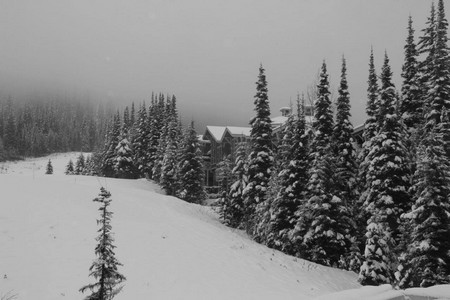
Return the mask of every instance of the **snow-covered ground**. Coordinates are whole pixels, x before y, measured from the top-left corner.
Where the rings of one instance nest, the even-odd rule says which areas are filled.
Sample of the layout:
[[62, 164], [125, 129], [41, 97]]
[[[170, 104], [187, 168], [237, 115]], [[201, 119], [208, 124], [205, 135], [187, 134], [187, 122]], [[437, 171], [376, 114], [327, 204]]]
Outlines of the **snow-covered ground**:
[[[0, 299], [8, 293], [20, 299], [47, 300], [84, 298], [78, 289], [94, 280], [87, 276], [94, 257], [97, 232], [98, 204], [92, 201], [103, 186], [111, 192], [113, 201], [110, 207], [113, 212], [112, 227], [115, 234], [116, 258], [125, 265], [118, 270], [127, 277], [124, 290], [114, 299], [309, 299], [346, 290], [344, 295], [325, 296], [319, 299], [370, 299], [362, 295], [385, 293], [387, 287], [375, 288], [369, 293], [367, 288], [360, 288], [356, 281], [356, 274], [322, 266], [289, 256], [255, 243], [247, 238], [242, 232], [223, 226], [210, 208], [187, 203], [164, 195], [156, 185], [144, 180], [124, 180], [83, 176], [64, 176], [64, 168], [71, 157], [75, 163], [78, 153], [69, 153], [11, 163], [0, 163]], [[54, 175], [44, 175], [47, 162], [50, 157], [54, 168]], [[448, 287], [439, 287], [443, 292], [450, 291]]]

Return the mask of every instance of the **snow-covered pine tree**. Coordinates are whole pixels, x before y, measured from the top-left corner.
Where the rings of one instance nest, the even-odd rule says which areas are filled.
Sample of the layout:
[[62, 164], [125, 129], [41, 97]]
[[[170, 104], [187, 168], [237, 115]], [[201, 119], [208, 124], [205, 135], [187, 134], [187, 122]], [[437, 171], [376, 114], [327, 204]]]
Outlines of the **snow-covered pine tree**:
[[354, 144], [353, 133], [354, 129], [350, 119], [351, 116], [350, 111], [350, 99], [348, 90], [346, 62], [344, 57], [342, 61], [341, 79], [336, 106], [336, 120], [333, 131], [333, 142], [336, 162], [335, 163], [336, 169], [335, 173], [337, 180], [337, 194], [347, 208], [352, 220], [349, 224], [349, 234], [352, 245], [348, 254], [343, 257], [342, 267], [359, 271], [361, 256], [359, 249], [359, 244], [357, 223], [356, 221], [360, 215], [360, 207], [358, 204], [358, 196], [357, 175], [358, 171], [356, 159], [356, 150]]
[[130, 130], [132, 125], [131, 122], [130, 118], [130, 114], [128, 106], [126, 106], [124, 110], [123, 117], [122, 132], [127, 138]]
[[357, 195], [356, 190], [356, 174], [357, 170], [356, 157], [356, 151], [354, 146], [353, 133], [354, 129], [350, 119], [350, 102], [347, 79], [346, 68], [346, 62], [343, 57], [342, 61], [341, 80], [338, 92], [339, 94], [336, 107], [337, 111], [336, 115], [336, 119], [333, 131], [333, 137], [334, 149], [336, 160], [336, 168], [335, 172], [338, 180], [338, 195], [348, 208], [356, 207], [356, 199]]
[[270, 222], [270, 232], [268, 238], [274, 248], [279, 249], [288, 254], [295, 254], [299, 252], [299, 244], [301, 244], [303, 234], [296, 229], [300, 229], [302, 224], [298, 224], [298, 217], [297, 213], [301, 211], [305, 201], [306, 185], [308, 177], [308, 137], [306, 133], [306, 124], [304, 110], [304, 98], [301, 103], [298, 95], [297, 102], [297, 108], [296, 115], [292, 114], [288, 121], [281, 149], [286, 160], [284, 161], [283, 168], [278, 175], [280, 179], [279, 193], [272, 203], [272, 216]]
[[247, 150], [247, 142], [241, 142], [238, 147], [236, 151], [234, 167], [232, 171], [232, 174], [235, 179], [234, 183], [231, 184], [230, 189], [229, 195], [228, 218], [228, 222], [229, 226], [236, 228], [241, 228], [244, 224], [242, 223], [244, 214], [244, 203], [243, 192], [248, 182], [247, 177], [247, 168], [248, 168], [246, 159], [248, 155]]
[[148, 146], [147, 153], [149, 162], [148, 171], [149, 177], [153, 179], [158, 176], [154, 176], [153, 171], [156, 165], [158, 157], [158, 149], [160, 138], [162, 141], [162, 133], [161, 135], [162, 124], [159, 120], [160, 116], [163, 112], [160, 111], [156, 101], [152, 95], [152, 102], [149, 111], [148, 117], [149, 131], [147, 136], [148, 142]]
[[[429, 77], [428, 84], [429, 88], [426, 95], [427, 110], [426, 117], [426, 126], [427, 133], [431, 131], [433, 127], [441, 122], [440, 120], [443, 110], [450, 110], [450, 50], [447, 44], [448, 40], [447, 34], [448, 24], [445, 14], [444, 5], [442, 0], [439, 0], [438, 5], [436, 20], [434, 47], [434, 54], [432, 58], [432, 68]], [[447, 155], [450, 155], [450, 141], [444, 139], [444, 147]]]
[[229, 225], [229, 209], [230, 205], [229, 190], [233, 180], [232, 175], [233, 164], [230, 159], [230, 156], [225, 156], [222, 161], [217, 164], [216, 172], [216, 180], [219, 186], [219, 192], [220, 196], [219, 200], [219, 214], [224, 224]]
[[445, 110], [440, 124], [431, 131], [422, 141], [418, 157], [418, 165], [414, 178], [416, 191], [412, 211], [404, 215], [405, 219], [409, 220], [411, 229], [410, 236], [411, 240], [407, 242], [406, 258], [404, 258], [406, 270], [403, 270], [404, 277], [401, 283], [402, 288], [409, 287], [426, 287], [438, 284], [450, 284], [450, 201], [449, 197], [450, 191], [450, 162], [445, 152], [442, 132], [444, 124], [449, 122]]
[[46, 173], [44, 174], [49, 174], [47, 175], [53, 174], [53, 168], [50, 158], [49, 160], [46, 167]]
[[83, 174], [85, 166], [85, 159], [83, 153], [80, 153], [75, 164], [75, 168], [74, 173], [75, 175], [79, 175]]
[[202, 152], [201, 151], [197, 135], [194, 127], [194, 123], [192, 122], [189, 128], [186, 130], [184, 138], [183, 147], [181, 150], [179, 170], [179, 187], [180, 191], [179, 194], [180, 198], [188, 202], [195, 203], [200, 203], [204, 200], [206, 195], [204, 189], [204, 176]]
[[419, 80], [422, 97], [425, 97], [428, 92], [429, 87], [428, 82], [430, 80], [430, 76], [432, 72], [435, 50], [436, 28], [436, 16], [435, 5], [432, 1], [431, 6], [430, 15], [426, 22], [426, 28], [422, 30], [422, 36], [419, 37], [418, 48], [419, 55], [426, 57], [418, 63], [419, 75]]
[[134, 102], [132, 102], [130, 113], [130, 123], [132, 127], [134, 125], [136, 121], [135, 106]]
[[87, 290], [91, 290], [91, 294], [86, 297], [85, 300], [110, 300], [122, 290], [123, 286], [117, 286], [127, 279], [118, 271], [118, 266], [123, 266], [115, 257], [114, 249], [117, 247], [113, 244], [111, 221], [113, 213], [108, 208], [112, 200], [109, 192], [102, 187], [99, 196], [92, 201], [101, 203], [99, 210], [102, 216], [96, 223], [102, 227], [98, 230], [99, 234], [96, 239], [98, 243], [95, 249], [95, 254], [97, 258], [93, 263], [89, 270], [90, 272], [89, 276], [94, 277], [97, 282], [83, 286], [79, 291], [83, 293]]
[[122, 139], [116, 147], [115, 152], [116, 154], [114, 168], [117, 178], [123, 178], [132, 179], [137, 178], [137, 171], [133, 159], [134, 155], [132, 147], [130, 143], [127, 138], [125, 133], [122, 133]]
[[134, 150], [134, 159], [136, 167], [140, 175], [143, 176], [149, 175], [148, 164], [148, 153], [147, 153], [149, 145], [148, 140], [149, 128], [147, 112], [145, 105], [143, 102], [138, 112], [137, 122], [135, 126], [136, 130], [132, 145]]
[[[410, 187], [410, 165], [408, 152], [405, 146], [404, 140], [406, 132], [396, 113], [396, 97], [395, 88], [392, 82], [392, 75], [387, 54], [385, 54], [381, 77], [382, 82], [379, 107], [377, 112], [382, 125], [377, 135], [372, 138], [370, 143], [372, 148], [368, 155], [369, 167], [366, 176], [366, 186], [364, 206], [364, 210], [369, 217], [366, 236], [365, 262], [361, 270], [360, 277], [361, 282], [371, 282], [366, 271], [367, 266], [380, 264], [378, 256], [374, 257], [371, 253], [372, 249], [379, 247], [393, 253], [397, 252], [395, 246], [400, 237], [400, 216], [410, 209], [410, 196], [408, 192]], [[388, 284], [393, 278], [393, 272], [396, 263], [392, 256], [383, 255], [382, 258], [390, 259], [382, 263], [389, 268], [390, 275], [381, 274]], [[371, 279], [376, 277], [380, 274], [370, 274]], [[378, 240], [381, 244], [376, 244]]]
[[[162, 169], [163, 161], [168, 142], [168, 128], [171, 121], [173, 120], [167, 106], [165, 105], [165, 101], [164, 97], [161, 93], [156, 106], [155, 120], [158, 124], [156, 128], [159, 130], [157, 142], [157, 147], [155, 152], [151, 160], [153, 164], [152, 173], [152, 179], [159, 183], [160, 183], [162, 174]], [[151, 142], [152, 147], [154, 142]]]
[[402, 99], [399, 109], [399, 114], [407, 129], [411, 134], [423, 125], [423, 106], [424, 104], [421, 95], [418, 70], [418, 53], [414, 39], [414, 33], [412, 17], [410, 15], [408, 22], [408, 34], [404, 48], [405, 52], [404, 63], [402, 67], [402, 74], [403, 82], [401, 91]]
[[83, 175], [94, 175], [95, 169], [94, 160], [93, 162], [92, 155], [87, 155], [85, 161], [85, 165], [83, 173]]
[[289, 166], [293, 158], [293, 146], [294, 142], [293, 137], [295, 122], [292, 112], [286, 122], [282, 137], [281, 144], [278, 149], [275, 161], [274, 173], [271, 177], [268, 196], [272, 199], [270, 207], [270, 214], [266, 230], [265, 244], [270, 247], [283, 251], [290, 251], [287, 249], [292, 249], [288, 233], [293, 227], [293, 219], [297, 206], [295, 201], [296, 199], [291, 189], [288, 171]]
[[178, 125], [176, 120], [172, 120], [168, 125], [167, 133], [166, 138], [166, 146], [161, 164], [161, 170], [160, 183], [161, 187], [165, 190], [167, 195], [171, 195], [175, 196], [179, 190], [177, 184], [178, 186], [178, 155], [179, 151], [178, 146], [178, 140], [179, 136], [177, 130], [177, 125]]
[[119, 143], [121, 123], [120, 118], [119, 112], [117, 111], [113, 118], [112, 123], [108, 132], [107, 140], [106, 142], [104, 151], [102, 157], [102, 163], [101, 167], [102, 175], [109, 177], [115, 177], [115, 170], [114, 168], [116, 155], [115, 150]]
[[250, 122], [251, 128], [251, 151], [249, 156], [248, 175], [248, 183], [244, 191], [245, 219], [245, 226], [247, 231], [251, 236], [255, 236], [255, 229], [258, 205], [263, 204], [266, 200], [266, 195], [270, 178], [272, 163], [273, 165], [272, 136], [272, 132], [267, 84], [264, 68], [260, 64], [258, 79], [256, 83], [257, 89], [254, 102], [255, 106], [256, 116]]
[[293, 154], [293, 160], [289, 165], [286, 173], [283, 177], [283, 186], [286, 185], [285, 194], [291, 198], [291, 193], [295, 197], [297, 204], [296, 210], [293, 217], [293, 227], [289, 235], [291, 242], [294, 246], [292, 250], [296, 256], [304, 257], [303, 237], [306, 233], [307, 225], [303, 216], [306, 206], [306, 194], [307, 192], [306, 185], [308, 181], [310, 163], [308, 155], [309, 153], [309, 139], [310, 139], [306, 125], [304, 106], [305, 101], [303, 95], [301, 102], [297, 98], [297, 116], [293, 138], [294, 143], [292, 148]]
[[313, 129], [314, 135], [311, 145], [311, 165], [307, 187], [306, 203], [301, 222], [306, 225], [307, 231], [302, 240], [307, 254], [307, 258], [315, 262], [331, 266], [339, 266], [342, 257], [346, 257], [351, 244], [350, 235], [351, 222], [348, 211], [342, 200], [336, 194], [333, 154], [331, 145], [333, 129], [333, 117], [330, 97], [328, 76], [325, 62], [323, 62], [320, 75], [317, 98], [315, 104]]
[[369, 69], [366, 110], [367, 118], [364, 124], [363, 139], [363, 143], [358, 155], [358, 187], [359, 197], [358, 202], [352, 213], [354, 216], [357, 226], [357, 232], [356, 237], [359, 245], [365, 245], [365, 236], [367, 224], [367, 221], [370, 216], [363, 208], [363, 204], [367, 196], [366, 179], [370, 161], [368, 155], [372, 148], [371, 142], [373, 137], [378, 133], [379, 129], [377, 119], [377, 115], [379, 103], [379, 92], [378, 77], [376, 73], [374, 61], [373, 49], [371, 49], [369, 61]]
[[70, 159], [66, 167], [65, 172], [66, 175], [70, 175], [74, 174], [74, 165], [72, 159]]
[[364, 261], [361, 267], [358, 280], [363, 285], [375, 285], [388, 284], [393, 282], [393, 275], [391, 261], [392, 261], [391, 246], [391, 233], [386, 223], [382, 222], [381, 223], [377, 220], [377, 216], [374, 216], [368, 223], [366, 237], [366, 243], [364, 255]]

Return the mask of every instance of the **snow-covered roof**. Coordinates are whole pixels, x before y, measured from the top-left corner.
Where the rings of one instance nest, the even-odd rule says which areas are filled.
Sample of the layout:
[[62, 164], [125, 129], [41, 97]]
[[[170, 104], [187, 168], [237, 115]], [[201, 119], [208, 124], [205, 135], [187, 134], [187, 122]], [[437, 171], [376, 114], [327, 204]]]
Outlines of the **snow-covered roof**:
[[282, 125], [285, 124], [288, 119], [288, 117], [286, 116], [279, 116], [271, 118], [272, 124], [272, 126], [277, 127]]
[[242, 127], [228, 126], [226, 127], [229, 132], [232, 136], [242, 136], [249, 137], [251, 133], [251, 127]]
[[225, 126], [206, 126], [206, 131], [209, 131], [212, 137], [218, 142], [220, 142], [221, 141], [227, 127]]

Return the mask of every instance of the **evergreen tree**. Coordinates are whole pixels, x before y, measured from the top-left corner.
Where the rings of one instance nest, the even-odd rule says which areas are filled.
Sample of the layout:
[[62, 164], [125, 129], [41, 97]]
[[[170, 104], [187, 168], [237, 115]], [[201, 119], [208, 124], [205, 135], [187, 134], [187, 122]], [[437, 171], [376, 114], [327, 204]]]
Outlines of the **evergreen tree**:
[[[426, 131], [430, 132], [434, 126], [440, 123], [443, 110], [450, 110], [450, 62], [449, 53], [450, 49], [447, 45], [448, 38], [447, 35], [448, 23], [446, 19], [443, 1], [439, 0], [438, 5], [436, 20], [434, 47], [434, 54], [432, 57], [432, 63], [430, 72], [428, 73], [429, 77], [428, 84], [429, 88], [426, 95], [427, 106], [426, 123]], [[444, 146], [446, 153], [450, 154], [450, 141], [444, 139], [445, 143]]]
[[74, 173], [75, 175], [79, 175], [83, 174], [85, 166], [85, 159], [83, 153], [80, 153], [75, 164], [75, 168]]
[[[399, 241], [400, 216], [409, 209], [410, 197], [408, 191], [410, 187], [410, 174], [408, 154], [404, 144], [405, 131], [396, 113], [396, 95], [394, 86], [392, 82], [392, 73], [390, 69], [388, 57], [386, 53], [381, 76], [382, 83], [378, 113], [382, 125], [377, 135], [370, 140], [372, 148], [368, 155], [370, 163], [366, 177], [366, 187], [364, 207], [366, 213], [369, 217], [366, 236], [365, 267], [381, 263], [369, 253], [375, 248], [380, 247], [388, 251], [395, 251], [394, 245]], [[388, 266], [391, 273], [389, 276], [370, 274], [371, 278], [378, 276], [383, 276], [387, 280], [391, 280], [395, 261], [384, 261], [384, 265]], [[361, 282], [370, 282], [370, 279], [364, 278], [368, 275], [361, 270]], [[378, 239], [381, 244], [376, 244]], [[387, 255], [381, 258], [389, 258]], [[384, 231], [379, 231], [380, 227]]]
[[366, 110], [367, 118], [364, 124], [363, 141], [362, 147], [358, 155], [358, 191], [360, 195], [357, 205], [353, 206], [352, 213], [355, 218], [357, 226], [357, 232], [356, 237], [359, 245], [365, 245], [365, 237], [367, 221], [370, 216], [363, 208], [363, 204], [367, 198], [366, 179], [369, 166], [370, 163], [369, 154], [372, 148], [372, 140], [379, 130], [377, 119], [377, 115], [379, 104], [379, 91], [378, 78], [375, 69], [373, 49], [371, 49], [369, 64], [369, 69]]
[[364, 141], [361, 153], [360, 160], [363, 164], [371, 147], [370, 144], [371, 139], [376, 135], [378, 131], [377, 121], [377, 114], [379, 103], [378, 104], [379, 91], [378, 78], [375, 69], [373, 52], [372, 48], [370, 56], [369, 66], [368, 89], [366, 110], [367, 118], [364, 124], [364, 130], [363, 137]]
[[356, 151], [354, 147], [354, 141], [352, 136], [354, 130], [350, 120], [350, 101], [348, 89], [348, 85], [346, 75], [346, 63], [344, 57], [342, 63], [341, 80], [338, 92], [336, 121], [333, 132], [334, 147], [336, 160], [336, 175], [338, 179], [338, 184], [339, 196], [349, 208], [350, 208], [356, 205], [356, 196], [355, 192], [356, 188], [356, 177], [357, 167], [355, 159], [356, 155]]
[[160, 183], [163, 189], [166, 191], [167, 195], [176, 195], [179, 190], [177, 186], [178, 180], [178, 147], [177, 122], [174, 120], [169, 123], [167, 132], [166, 141], [166, 147], [164, 153], [163, 159], [161, 163], [161, 170]]
[[89, 300], [110, 300], [121, 291], [123, 286], [117, 287], [117, 286], [127, 279], [124, 276], [118, 272], [118, 266], [123, 266], [115, 257], [114, 249], [116, 248], [113, 243], [111, 220], [113, 214], [108, 208], [112, 200], [109, 192], [102, 187], [99, 196], [92, 201], [101, 203], [99, 210], [102, 216], [96, 223], [102, 226], [98, 229], [99, 234], [97, 238], [98, 244], [95, 249], [95, 254], [97, 258], [93, 263], [89, 270], [90, 272], [89, 276], [94, 277], [97, 281], [96, 283], [85, 285], [79, 291], [83, 293], [87, 290], [91, 290], [91, 294], [84, 299]]
[[[411, 212], [405, 215], [405, 219], [409, 220], [412, 230], [406, 253], [406, 269], [402, 287], [426, 287], [438, 284], [450, 284], [450, 278], [450, 229], [450, 202], [449, 198], [450, 190], [450, 162], [444, 150], [442, 131], [444, 122], [442, 122], [424, 139], [420, 148], [418, 166], [415, 176], [415, 200]], [[443, 121], [448, 122], [448, 117], [444, 113]]]
[[123, 116], [122, 133], [126, 136], [128, 136], [129, 132], [130, 128], [131, 130], [132, 125], [130, 117], [130, 114], [128, 106], [126, 106], [124, 110]]
[[405, 46], [405, 57], [402, 69], [402, 74], [403, 81], [401, 93], [402, 93], [402, 100], [399, 109], [399, 113], [408, 131], [419, 128], [423, 122], [423, 102], [420, 93], [420, 87], [418, 69], [418, 60], [417, 62], [418, 52], [414, 40], [414, 30], [412, 26], [412, 18], [410, 15], [408, 23], [408, 34]]
[[216, 175], [216, 180], [219, 186], [219, 192], [220, 196], [219, 200], [219, 214], [222, 220], [225, 224], [229, 225], [230, 214], [229, 216], [230, 205], [229, 190], [233, 180], [232, 176], [232, 172], [233, 166], [229, 156], [225, 156], [222, 161], [217, 164]]
[[265, 202], [273, 162], [272, 141], [272, 131], [268, 96], [267, 81], [262, 64], [259, 69], [259, 74], [257, 84], [257, 92], [254, 100], [256, 115], [250, 122], [251, 126], [251, 151], [249, 156], [248, 175], [248, 183], [244, 191], [245, 203], [246, 229], [249, 234], [254, 235], [257, 213], [257, 206]]
[[53, 168], [50, 158], [49, 160], [46, 167], [46, 173], [44, 174], [53, 174]]
[[139, 109], [136, 127], [136, 134], [133, 140], [134, 158], [135, 163], [138, 170], [141, 176], [149, 175], [149, 171], [148, 150], [149, 145], [148, 140], [149, 128], [147, 111], [144, 103]]
[[[153, 166], [152, 171], [152, 179], [159, 183], [161, 181], [163, 161], [164, 159], [165, 153], [169, 139], [168, 135], [169, 133], [169, 125], [172, 121], [171, 115], [165, 104], [164, 96], [160, 94], [159, 97], [158, 102], [155, 108], [156, 114], [155, 112], [156, 121], [158, 125], [156, 127], [159, 131], [158, 135], [158, 139], [156, 139], [157, 145], [155, 153], [152, 156], [152, 162]], [[153, 147], [153, 142], [151, 144]]]
[[364, 253], [364, 261], [361, 267], [358, 280], [363, 285], [375, 285], [388, 284], [393, 281], [392, 267], [391, 263], [392, 259], [392, 254], [390, 253], [391, 245], [390, 229], [385, 227], [386, 223], [379, 223], [375, 215], [367, 227], [365, 252]]
[[158, 151], [158, 147], [160, 143], [163, 139], [161, 133], [162, 125], [159, 120], [161, 112], [156, 102], [153, 100], [151, 106], [149, 110], [148, 119], [149, 129], [147, 137], [148, 139], [148, 152], [147, 150], [149, 164], [148, 169], [149, 177], [153, 179], [159, 176], [154, 176], [153, 172], [154, 168], [157, 169], [157, 163], [159, 155]]
[[134, 155], [130, 143], [124, 133], [121, 140], [117, 146], [115, 150], [116, 155], [114, 168], [118, 178], [123, 178], [132, 179], [136, 178], [136, 170], [133, 159]]
[[135, 106], [134, 102], [132, 102], [132, 104], [130, 114], [130, 122], [131, 126], [135, 126], [134, 125], [136, 121]]
[[188, 202], [200, 203], [204, 200], [206, 195], [204, 189], [204, 175], [202, 154], [197, 135], [192, 121], [191, 125], [186, 132], [183, 145], [185, 145], [181, 151], [181, 155], [179, 171], [180, 183], [180, 198]]
[[83, 175], [91, 175], [91, 176], [95, 174], [95, 163], [92, 157], [92, 155], [87, 155], [86, 159], [85, 160], [85, 165], [83, 173]]
[[282, 156], [286, 158], [281, 171], [278, 175], [280, 179], [280, 187], [279, 192], [272, 204], [272, 216], [270, 222], [270, 232], [268, 238], [269, 245], [286, 253], [290, 254], [294, 254], [299, 251], [297, 245], [301, 243], [302, 234], [296, 230], [298, 221], [298, 217], [297, 213], [304, 204], [309, 163], [307, 158], [308, 150], [308, 137], [306, 133], [306, 124], [304, 112], [304, 102], [300, 103], [299, 97], [297, 100], [297, 116], [291, 115], [287, 124], [282, 146], [283, 152]]
[[105, 145], [105, 149], [103, 153], [102, 165], [101, 169], [104, 176], [109, 177], [115, 177], [115, 169], [114, 169], [116, 154], [116, 148], [119, 143], [120, 133], [120, 129], [121, 125], [119, 111], [114, 116], [109, 132], [108, 131], [107, 141]]
[[230, 187], [229, 198], [229, 202], [227, 214], [228, 218], [228, 223], [230, 227], [238, 228], [243, 225], [244, 207], [244, 201], [243, 192], [246, 187], [248, 181], [247, 178], [247, 168], [248, 168], [246, 160], [247, 154], [247, 146], [245, 142], [241, 142], [238, 147], [236, 152], [235, 159], [234, 167], [232, 171], [232, 174], [235, 179], [234, 183], [232, 183]]
[[66, 167], [65, 172], [66, 175], [73, 175], [74, 173], [74, 165], [72, 159], [70, 159]]
[[337, 266], [341, 264], [342, 257], [346, 257], [351, 244], [350, 236], [351, 228], [351, 222], [348, 211], [343, 202], [336, 194], [335, 187], [334, 165], [333, 156], [331, 145], [333, 129], [333, 117], [332, 113], [327, 70], [325, 62], [323, 62], [318, 89], [317, 99], [315, 103], [315, 111], [313, 127], [314, 135], [311, 148], [311, 167], [309, 173], [309, 179], [307, 185], [307, 202], [304, 209], [305, 213], [301, 222], [306, 222], [307, 231], [303, 239], [303, 243], [309, 259], [322, 264], [332, 266]]

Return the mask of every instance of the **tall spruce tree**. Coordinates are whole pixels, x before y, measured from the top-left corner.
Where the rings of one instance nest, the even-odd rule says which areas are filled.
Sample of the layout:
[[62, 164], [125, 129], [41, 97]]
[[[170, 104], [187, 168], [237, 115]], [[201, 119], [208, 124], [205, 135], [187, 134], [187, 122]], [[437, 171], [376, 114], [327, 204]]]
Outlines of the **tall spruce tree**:
[[426, 27], [422, 31], [422, 36], [419, 37], [418, 45], [417, 46], [419, 54], [424, 57], [418, 64], [419, 76], [420, 94], [421, 98], [425, 101], [425, 106], [428, 107], [429, 106], [427, 98], [427, 93], [428, 95], [430, 87], [429, 82], [433, 67], [435, 51], [436, 27], [436, 14], [435, 5], [432, 1], [431, 6], [430, 14], [426, 22]]
[[232, 175], [233, 164], [231, 160], [230, 161], [230, 156], [225, 156], [222, 161], [217, 164], [216, 172], [216, 180], [218, 184], [220, 197], [218, 201], [219, 201], [219, 214], [224, 224], [230, 225], [229, 224], [230, 215], [229, 217], [230, 203], [229, 190], [231, 185], [233, 181], [233, 173]]
[[402, 99], [399, 109], [399, 113], [406, 127], [409, 132], [418, 128], [423, 124], [423, 100], [420, 94], [420, 87], [418, 69], [418, 53], [414, 39], [414, 30], [412, 26], [413, 22], [411, 16], [409, 16], [408, 23], [408, 33], [405, 46], [404, 47], [405, 52], [404, 63], [402, 67], [402, 74], [403, 82], [401, 91]]
[[102, 163], [101, 170], [103, 175], [107, 177], [114, 177], [116, 173], [114, 168], [116, 155], [116, 148], [119, 143], [121, 123], [119, 112], [117, 112], [114, 116], [108, 132], [107, 140], [104, 151], [102, 157]]
[[180, 191], [179, 193], [182, 200], [193, 203], [200, 203], [204, 200], [206, 195], [204, 189], [204, 176], [202, 152], [201, 151], [197, 135], [194, 127], [194, 123], [192, 122], [189, 128], [186, 130], [184, 138], [183, 147], [181, 150], [179, 170], [179, 179]]
[[149, 170], [148, 151], [149, 143], [148, 139], [149, 131], [149, 121], [146, 108], [144, 102], [140, 108], [138, 113], [137, 121], [135, 126], [136, 130], [135, 136], [133, 140], [134, 158], [135, 164], [138, 171], [141, 176], [148, 176]]
[[[396, 112], [396, 106], [397, 102], [395, 88], [392, 82], [392, 75], [387, 54], [386, 53], [381, 75], [381, 85], [380, 102], [377, 113], [381, 124], [378, 134], [371, 139], [372, 148], [368, 155], [370, 163], [366, 177], [366, 186], [364, 208], [369, 218], [367, 222], [365, 261], [360, 273], [360, 281], [364, 284], [371, 284], [390, 283], [393, 279], [393, 274], [396, 262], [394, 256], [388, 256], [387, 253], [396, 252], [395, 246], [400, 237], [400, 215], [408, 211], [410, 204], [410, 197], [408, 191], [410, 187], [410, 174], [408, 154], [404, 142], [405, 130]], [[389, 274], [387, 276], [384, 269], [378, 269], [379, 264], [388, 267]], [[382, 249], [383, 255], [373, 254], [378, 249]], [[372, 271], [370, 266], [376, 266]], [[377, 270], [382, 273], [376, 274]]]
[[438, 284], [450, 284], [450, 278], [450, 225], [450, 201], [448, 196], [450, 192], [450, 162], [444, 150], [443, 128], [448, 119], [444, 110], [441, 124], [436, 127], [422, 140], [418, 157], [418, 166], [414, 176], [415, 182], [415, 189], [414, 203], [411, 212], [404, 215], [405, 219], [409, 221], [411, 230], [410, 239], [407, 243], [404, 275], [401, 283], [401, 287], [426, 287]]
[[162, 138], [161, 131], [162, 125], [159, 121], [159, 116], [162, 112], [159, 111], [158, 106], [155, 99], [152, 97], [152, 102], [149, 110], [148, 117], [148, 121], [149, 131], [147, 136], [148, 142], [148, 147], [147, 151], [148, 159], [148, 173], [149, 177], [153, 179], [158, 176], [154, 176], [153, 171], [156, 165], [158, 157], [158, 149], [159, 143]]
[[308, 151], [308, 137], [306, 133], [306, 124], [304, 110], [304, 99], [302, 104], [298, 96], [296, 116], [293, 113], [289, 120], [286, 130], [292, 132], [292, 135], [286, 132], [283, 141], [285, 151], [283, 155], [286, 159], [282, 170], [279, 175], [280, 179], [280, 189], [276, 199], [272, 204], [272, 217], [270, 221], [270, 229], [269, 239], [272, 239], [271, 246], [290, 254], [295, 254], [298, 250], [299, 239], [302, 235], [295, 231], [298, 219], [297, 212], [301, 211], [301, 206], [304, 205], [306, 189], [306, 184], [308, 176], [308, 161], [307, 157]]
[[235, 159], [234, 167], [232, 171], [232, 174], [235, 179], [234, 183], [232, 183], [230, 187], [229, 198], [228, 213], [227, 211], [228, 218], [228, 222], [229, 226], [236, 228], [243, 227], [244, 207], [244, 201], [243, 192], [246, 187], [248, 180], [247, 174], [248, 170], [247, 159], [247, 142], [241, 142], [238, 147], [236, 152]]
[[313, 127], [314, 135], [311, 147], [311, 167], [309, 173], [309, 179], [307, 185], [307, 200], [304, 211], [306, 217], [302, 217], [307, 223], [307, 231], [303, 239], [303, 243], [305, 247], [308, 259], [321, 264], [332, 266], [339, 266], [343, 257], [347, 256], [348, 250], [351, 246], [350, 227], [351, 222], [348, 211], [343, 202], [336, 194], [335, 186], [334, 165], [332, 149], [331, 145], [333, 129], [333, 118], [329, 88], [328, 76], [325, 62], [323, 62], [318, 87], [317, 99], [315, 103], [315, 111]]
[[[432, 57], [432, 62], [428, 83], [429, 88], [426, 95], [427, 106], [426, 121], [426, 131], [430, 132], [432, 128], [441, 122], [441, 117], [443, 110], [450, 110], [450, 56], [449, 52], [450, 50], [447, 44], [448, 40], [447, 34], [448, 24], [445, 14], [444, 5], [442, 0], [439, 0], [436, 19], [434, 47], [434, 54]], [[444, 140], [445, 144], [444, 145], [445, 150], [450, 156], [450, 141], [445, 139]]]
[[288, 235], [293, 226], [293, 221], [292, 219], [296, 210], [295, 198], [286, 181], [288, 174], [288, 168], [293, 158], [293, 135], [295, 123], [294, 122], [294, 116], [291, 112], [286, 122], [281, 142], [277, 154], [276, 164], [278, 167], [274, 172], [273, 179], [270, 183], [270, 190], [276, 189], [271, 196], [269, 192], [269, 196], [274, 199], [271, 201], [270, 212], [271, 216], [268, 224], [266, 241], [265, 242], [269, 247], [284, 251], [282, 249], [293, 248], [288, 246], [290, 242]]
[[84, 286], [79, 290], [83, 293], [87, 290], [91, 290], [91, 294], [84, 299], [89, 300], [110, 300], [122, 290], [122, 286], [117, 286], [127, 279], [118, 272], [118, 266], [123, 266], [115, 257], [114, 249], [116, 248], [112, 235], [111, 219], [113, 214], [108, 208], [112, 200], [109, 192], [102, 187], [99, 196], [92, 201], [101, 203], [99, 210], [102, 216], [96, 223], [102, 227], [98, 230], [99, 234], [97, 238], [98, 244], [95, 249], [95, 254], [97, 258], [93, 263], [89, 270], [90, 272], [89, 276], [93, 277], [98, 281], [95, 283]]
[[342, 61], [341, 80], [339, 90], [338, 89], [339, 96], [337, 100], [337, 107], [336, 120], [333, 131], [333, 138], [336, 161], [336, 173], [338, 181], [338, 195], [349, 208], [354, 207], [356, 203], [356, 174], [357, 170], [356, 159], [356, 151], [354, 146], [353, 133], [354, 129], [350, 119], [350, 102], [347, 79], [346, 68], [346, 62], [343, 57]]
[[257, 220], [257, 205], [263, 205], [266, 200], [266, 195], [270, 178], [271, 170], [273, 162], [272, 139], [272, 133], [266, 76], [264, 68], [260, 64], [258, 79], [256, 83], [257, 89], [254, 102], [256, 115], [250, 122], [251, 128], [251, 151], [249, 156], [248, 175], [248, 183], [244, 191], [245, 203], [245, 225], [247, 232], [254, 236], [255, 234], [255, 227]]
[[178, 153], [179, 149], [177, 129], [177, 124], [176, 120], [172, 120], [168, 125], [167, 133], [166, 138], [166, 146], [161, 164], [161, 170], [160, 183], [163, 189], [166, 191], [167, 195], [176, 195], [178, 191], [178, 186], [177, 188], [178, 180]]

